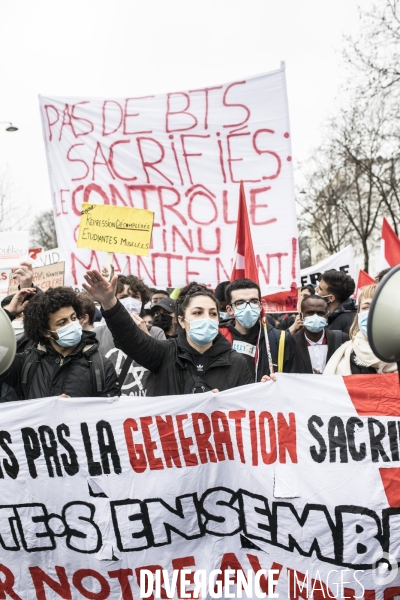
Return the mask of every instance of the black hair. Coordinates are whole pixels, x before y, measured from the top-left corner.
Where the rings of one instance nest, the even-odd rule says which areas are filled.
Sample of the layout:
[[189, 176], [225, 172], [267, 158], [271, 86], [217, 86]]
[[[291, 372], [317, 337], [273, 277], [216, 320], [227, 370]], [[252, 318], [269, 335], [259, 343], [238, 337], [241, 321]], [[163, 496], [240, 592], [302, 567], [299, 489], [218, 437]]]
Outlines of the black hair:
[[152, 289], [151, 292], [151, 297], [156, 294], [163, 294], [169, 297], [169, 295], [167, 291], [166, 290], [158, 289]]
[[78, 294], [78, 296], [81, 302], [83, 310], [83, 314], [87, 314], [89, 318], [89, 325], [93, 326], [95, 320], [96, 312], [96, 307], [93, 300], [87, 292], [82, 292]]
[[9, 305], [11, 302], [14, 296], [14, 294], [12, 294], [5, 297], [1, 300], [1, 307], [3, 308]]
[[328, 304], [325, 298], [322, 297], [316, 294], [314, 294], [310, 296], [306, 296], [303, 300], [302, 298], [300, 309], [301, 309], [301, 312], [303, 312], [305, 303], [311, 300], [315, 301], [316, 300], [320, 300], [324, 302], [326, 306], [327, 311], [328, 309]]
[[50, 339], [43, 335], [49, 331], [49, 316], [62, 308], [71, 306], [74, 310], [78, 319], [82, 318], [84, 314], [82, 303], [78, 296], [71, 287], [61, 287], [51, 288], [43, 293], [37, 293], [29, 302], [24, 311], [24, 325], [26, 337], [36, 343], [48, 344]]
[[388, 268], [383, 270], [379, 272], [375, 278], [376, 282], [381, 282], [384, 276], [390, 271], [392, 267], [390, 267]]
[[315, 294], [315, 289], [313, 285], [312, 284], [308, 284], [306, 285], [301, 287], [301, 292], [305, 290], [308, 290], [312, 296], [313, 295]]
[[232, 297], [232, 292], [237, 290], [244, 289], [257, 289], [259, 296], [259, 300], [261, 300], [261, 289], [257, 283], [249, 279], [245, 278], [241, 278], [233, 281], [225, 288], [225, 296], [227, 304], [230, 305]]
[[332, 294], [341, 303], [348, 299], [355, 292], [355, 283], [351, 276], [342, 271], [332, 269], [325, 271], [321, 276], [319, 281], [323, 280], [327, 285], [328, 294]]
[[124, 286], [127, 285], [129, 286], [129, 290], [134, 294], [139, 293], [143, 305], [150, 301], [151, 295], [150, 289], [143, 281], [143, 280], [133, 275], [118, 275], [116, 295], [124, 291]]
[[226, 288], [230, 283], [230, 281], [225, 281], [220, 283], [219, 283], [215, 289], [214, 295], [215, 295], [219, 302], [225, 302], [225, 292]]
[[184, 317], [186, 309], [190, 303], [191, 299], [198, 296], [205, 296], [210, 298], [215, 302], [217, 311], [219, 312], [219, 304], [217, 299], [211, 291], [210, 291], [204, 286], [195, 282], [193, 282], [181, 289], [179, 296], [177, 300], [177, 315]]

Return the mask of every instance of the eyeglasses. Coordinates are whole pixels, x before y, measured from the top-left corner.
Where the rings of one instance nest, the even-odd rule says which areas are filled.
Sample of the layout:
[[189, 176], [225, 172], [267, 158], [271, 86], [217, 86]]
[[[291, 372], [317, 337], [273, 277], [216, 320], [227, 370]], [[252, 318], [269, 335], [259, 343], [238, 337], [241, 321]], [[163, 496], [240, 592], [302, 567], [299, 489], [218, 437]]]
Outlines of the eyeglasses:
[[260, 300], [256, 299], [252, 299], [249, 301], [240, 300], [231, 303], [232, 306], [237, 309], [244, 308], [248, 305], [252, 308], [260, 308], [261, 304]]

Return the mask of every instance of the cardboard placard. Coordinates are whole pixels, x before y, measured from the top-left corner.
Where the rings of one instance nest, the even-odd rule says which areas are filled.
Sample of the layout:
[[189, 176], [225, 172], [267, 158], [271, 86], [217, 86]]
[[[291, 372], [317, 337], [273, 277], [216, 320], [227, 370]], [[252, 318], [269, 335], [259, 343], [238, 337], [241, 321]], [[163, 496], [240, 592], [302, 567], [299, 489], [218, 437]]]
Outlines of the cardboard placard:
[[[43, 291], [46, 291], [47, 289], [64, 285], [65, 266], [65, 262], [60, 262], [56, 264], [33, 268], [33, 284]], [[18, 281], [16, 280], [10, 279], [9, 284], [8, 291], [9, 295], [18, 292]]]
[[143, 209], [84, 203], [82, 207], [81, 217], [77, 247], [86, 248], [114, 253], [124, 253], [142, 256], [148, 256], [150, 247], [154, 217], [154, 212]]

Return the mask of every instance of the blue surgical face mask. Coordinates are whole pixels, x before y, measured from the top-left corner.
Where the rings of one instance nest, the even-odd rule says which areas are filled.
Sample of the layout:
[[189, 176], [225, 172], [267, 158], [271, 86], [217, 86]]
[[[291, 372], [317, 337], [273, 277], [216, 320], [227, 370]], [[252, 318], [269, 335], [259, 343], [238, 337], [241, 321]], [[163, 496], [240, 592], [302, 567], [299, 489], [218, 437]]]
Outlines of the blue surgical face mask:
[[187, 333], [191, 340], [200, 346], [206, 345], [214, 340], [218, 333], [218, 329], [219, 325], [218, 321], [213, 319], [207, 318], [203, 318], [205, 319], [200, 319], [189, 321], [185, 319], [190, 325], [190, 329]]
[[359, 313], [358, 314], [358, 324], [360, 329], [365, 336], [368, 337], [367, 333], [368, 323], [369, 310], [367, 311], [363, 311]]
[[231, 316], [230, 314], [226, 312], [220, 311], [219, 316], [221, 321], [222, 320], [227, 320], [231, 318]]
[[72, 322], [54, 331], [50, 330], [49, 329], [50, 333], [55, 333], [58, 335], [58, 339], [52, 338], [58, 345], [66, 348], [75, 346], [80, 342], [82, 335], [82, 327], [78, 321], [72, 321]]
[[260, 311], [261, 311], [260, 307], [251, 307], [250, 304], [246, 304], [244, 308], [235, 308], [234, 312], [234, 316], [243, 327], [248, 328], [253, 327], [258, 320], [260, 316]]
[[326, 318], [314, 314], [313, 316], [309, 316], [304, 318], [303, 322], [306, 329], [313, 333], [317, 333], [322, 331], [326, 327], [328, 323]]

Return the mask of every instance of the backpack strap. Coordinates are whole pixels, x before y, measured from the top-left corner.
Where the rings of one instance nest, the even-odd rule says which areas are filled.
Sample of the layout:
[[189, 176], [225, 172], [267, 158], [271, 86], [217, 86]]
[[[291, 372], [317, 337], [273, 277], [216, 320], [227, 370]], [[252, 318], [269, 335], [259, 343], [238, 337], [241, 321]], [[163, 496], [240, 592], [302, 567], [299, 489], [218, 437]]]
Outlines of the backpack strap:
[[33, 379], [41, 358], [41, 354], [33, 347], [23, 363], [22, 368], [21, 386], [22, 392], [23, 397], [26, 398], [29, 392], [30, 387], [32, 383]]
[[91, 376], [92, 384], [95, 391], [100, 394], [103, 391], [105, 382], [105, 374], [103, 358], [97, 349], [91, 356], [87, 358], [89, 364]]
[[278, 372], [283, 373], [284, 361], [285, 342], [286, 338], [286, 333], [284, 330], [280, 332], [279, 344], [278, 349]]

